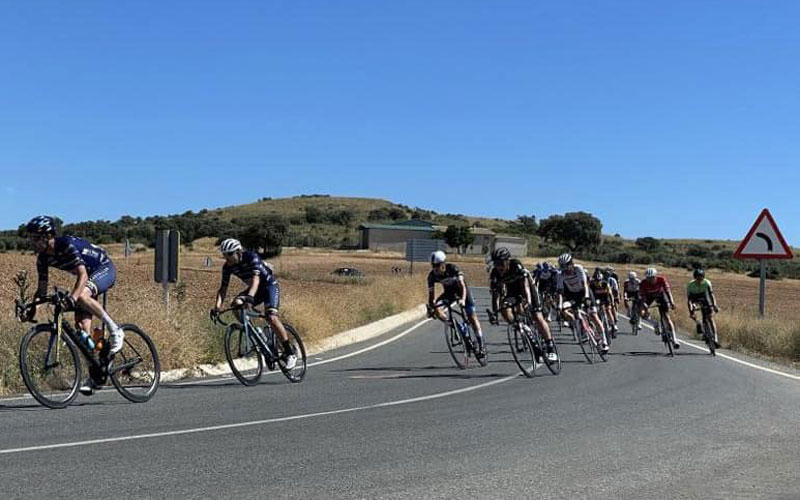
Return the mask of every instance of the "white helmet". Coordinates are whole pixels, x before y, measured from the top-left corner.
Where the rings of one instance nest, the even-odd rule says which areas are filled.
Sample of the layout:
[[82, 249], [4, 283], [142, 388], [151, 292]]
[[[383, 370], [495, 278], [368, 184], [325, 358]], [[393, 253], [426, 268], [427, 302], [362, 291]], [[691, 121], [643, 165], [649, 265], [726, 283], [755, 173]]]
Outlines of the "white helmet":
[[236, 239], [232, 238], [228, 238], [221, 242], [220, 246], [220, 250], [222, 254], [230, 254], [238, 250], [242, 249], [241, 243]]
[[567, 253], [561, 255], [558, 259], [558, 261], [559, 267], [563, 268], [573, 263], [573, 258], [571, 254]]
[[637, 275], [635, 271], [629, 271], [628, 276], [629, 279], [631, 280], [635, 280], [637, 277]]
[[431, 254], [431, 264], [433, 265], [437, 265], [445, 262], [446, 260], [446, 254], [442, 251], [441, 250], [437, 250]]
[[650, 267], [645, 270], [645, 278], [652, 278], [657, 276], [657, 272], [656, 268], [652, 267]]

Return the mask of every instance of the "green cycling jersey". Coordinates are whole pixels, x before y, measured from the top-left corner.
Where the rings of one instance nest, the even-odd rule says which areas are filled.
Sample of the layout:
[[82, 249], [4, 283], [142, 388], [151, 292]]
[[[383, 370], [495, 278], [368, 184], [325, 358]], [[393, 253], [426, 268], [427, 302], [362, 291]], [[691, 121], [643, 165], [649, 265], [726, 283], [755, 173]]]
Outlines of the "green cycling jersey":
[[711, 283], [708, 279], [703, 279], [703, 281], [699, 283], [695, 280], [692, 280], [687, 286], [687, 294], [689, 298], [705, 298], [709, 296], [713, 291]]

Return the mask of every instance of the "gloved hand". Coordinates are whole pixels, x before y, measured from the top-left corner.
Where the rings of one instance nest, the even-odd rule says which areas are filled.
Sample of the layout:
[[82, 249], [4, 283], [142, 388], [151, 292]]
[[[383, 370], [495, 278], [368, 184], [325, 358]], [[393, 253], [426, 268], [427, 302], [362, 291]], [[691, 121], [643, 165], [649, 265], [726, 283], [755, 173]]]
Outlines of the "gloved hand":
[[75, 310], [76, 306], [76, 301], [70, 294], [64, 296], [61, 300], [61, 305], [63, 309], [67, 311], [71, 311]]

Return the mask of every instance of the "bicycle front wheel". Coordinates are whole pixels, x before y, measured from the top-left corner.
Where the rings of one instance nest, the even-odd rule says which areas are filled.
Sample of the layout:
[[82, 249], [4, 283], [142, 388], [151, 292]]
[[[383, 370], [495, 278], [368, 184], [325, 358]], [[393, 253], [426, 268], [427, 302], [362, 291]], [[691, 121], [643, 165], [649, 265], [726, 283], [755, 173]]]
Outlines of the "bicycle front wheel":
[[225, 354], [234, 376], [245, 386], [252, 386], [258, 383], [263, 372], [263, 361], [257, 345], [253, 339], [249, 336], [242, 325], [237, 323], [233, 323], [226, 329], [225, 338]]
[[662, 340], [666, 347], [668, 352], [667, 356], [674, 357], [673, 338], [672, 332], [669, 331], [662, 320], [662, 331], [661, 329]]
[[715, 356], [716, 354], [715, 336], [712, 327], [708, 318], [704, 318], [703, 325], [704, 335], [705, 341], [709, 350], [711, 356]]
[[[511, 347], [512, 354], [516, 363], [524, 375], [529, 378], [534, 377], [535, 371], [539, 365], [535, 348], [527, 334], [524, 333], [513, 325], [509, 325], [507, 329], [509, 344]], [[517, 350], [516, 346], [521, 346], [521, 349]]]
[[295, 364], [293, 368], [288, 368], [287, 363], [287, 354], [283, 350], [283, 343], [277, 338], [276, 347], [278, 355], [278, 366], [288, 380], [294, 383], [298, 383], [302, 381], [305, 375], [307, 367], [307, 363], [306, 352], [302, 341], [296, 330], [290, 325], [284, 322], [284, 327], [289, 337], [290, 344], [292, 345], [293, 351], [296, 358]]
[[588, 363], [594, 363], [594, 353], [591, 342], [588, 337], [586, 332], [580, 321], [576, 321], [573, 330], [576, 341]]
[[444, 332], [446, 343], [451, 356], [457, 367], [461, 369], [466, 369], [467, 365], [467, 352], [465, 344], [459, 333], [453, 323], [454, 322], [445, 323]]
[[80, 382], [81, 367], [78, 349], [63, 332], [59, 340], [53, 324], [41, 324], [32, 329], [22, 338], [19, 354], [20, 371], [24, 382], [31, 395], [40, 403], [49, 408], [56, 409], [65, 408], [75, 399]]
[[155, 395], [160, 382], [161, 368], [156, 348], [150, 337], [137, 326], [132, 324], [124, 324], [119, 326], [124, 331], [125, 335], [122, 349], [114, 354], [108, 368], [110, 378], [113, 385], [122, 396], [134, 403], [142, 403], [148, 401]]

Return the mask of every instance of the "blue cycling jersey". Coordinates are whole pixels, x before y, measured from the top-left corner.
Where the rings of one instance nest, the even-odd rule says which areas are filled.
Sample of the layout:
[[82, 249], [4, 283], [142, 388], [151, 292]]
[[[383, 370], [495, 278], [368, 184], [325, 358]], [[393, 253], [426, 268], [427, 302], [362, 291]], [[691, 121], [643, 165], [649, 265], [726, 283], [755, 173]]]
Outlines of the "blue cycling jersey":
[[83, 265], [90, 276], [96, 271], [110, 265], [111, 261], [105, 250], [81, 238], [70, 236], [62, 236], [55, 238], [54, 254], [49, 254], [45, 252], [40, 253], [37, 258], [37, 268], [39, 285], [38, 289], [40, 294], [44, 294], [47, 289], [49, 266], [76, 274], [79, 266]]
[[264, 263], [258, 254], [250, 249], [242, 253], [241, 259], [238, 263], [231, 265], [226, 263], [223, 267], [221, 288], [227, 289], [229, 284], [231, 275], [235, 275], [245, 283], [250, 284], [254, 276], [259, 276], [260, 280], [259, 288], [259, 292], [265, 289], [269, 285], [273, 285], [277, 283], [272, 272]]

